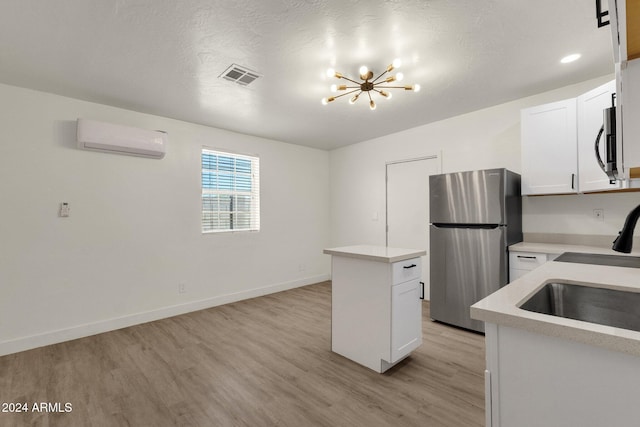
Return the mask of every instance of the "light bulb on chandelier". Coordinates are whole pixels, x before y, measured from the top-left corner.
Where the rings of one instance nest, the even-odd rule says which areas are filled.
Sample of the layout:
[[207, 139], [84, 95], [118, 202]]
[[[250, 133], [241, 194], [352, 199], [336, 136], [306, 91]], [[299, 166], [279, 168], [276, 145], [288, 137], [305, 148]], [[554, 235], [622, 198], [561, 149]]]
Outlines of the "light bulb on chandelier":
[[389, 83], [403, 81], [403, 73], [398, 73], [382, 78], [387, 74], [401, 66], [401, 59], [395, 59], [391, 64], [386, 67], [385, 71], [374, 78], [373, 72], [363, 65], [359, 69], [359, 76], [361, 81], [357, 81], [345, 76], [331, 68], [327, 70], [327, 76], [346, 80], [354, 84], [352, 85], [331, 85], [331, 92], [345, 92], [338, 95], [327, 97], [322, 99], [322, 104], [326, 105], [338, 98], [347, 95], [354, 94], [349, 100], [349, 104], [354, 104], [362, 93], [367, 93], [369, 100], [369, 106], [371, 110], [375, 110], [377, 106], [371, 95], [371, 91], [376, 92], [387, 99], [392, 99], [392, 94], [387, 89], [404, 89], [410, 91], [418, 92], [421, 89], [419, 84], [400, 86], [396, 86], [386, 85]]

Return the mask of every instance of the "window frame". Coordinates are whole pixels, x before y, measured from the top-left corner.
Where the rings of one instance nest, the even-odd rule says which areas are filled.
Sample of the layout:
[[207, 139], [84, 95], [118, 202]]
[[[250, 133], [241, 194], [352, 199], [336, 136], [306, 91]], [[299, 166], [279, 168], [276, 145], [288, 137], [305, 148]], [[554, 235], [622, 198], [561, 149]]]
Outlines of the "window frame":
[[[200, 179], [201, 197], [201, 213], [200, 226], [202, 234], [236, 233], [243, 232], [260, 232], [260, 160], [259, 156], [205, 146], [201, 146], [200, 159], [201, 175]], [[205, 168], [205, 158], [206, 154], [216, 156], [216, 168]], [[248, 220], [248, 227], [234, 228], [234, 221], [244, 217], [244, 221]], [[228, 214], [228, 221], [229, 227], [217, 228], [221, 226], [222, 214]], [[229, 204], [229, 210], [221, 209], [221, 197], [227, 200]], [[230, 163], [219, 163], [221, 157], [226, 160], [232, 159], [233, 167], [229, 168]], [[248, 211], [238, 209], [242, 204], [247, 202], [248, 197]], [[244, 171], [246, 161], [249, 161], [250, 169], [248, 173]], [[228, 188], [220, 188], [221, 181]], [[248, 184], [250, 190], [242, 190]], [[238, 165], [238, 160], [242, 161], [243, 165]], [[214, 185], [218, 188], [210, 188]], [[212, 199], [207, 202], [206, 198]]]

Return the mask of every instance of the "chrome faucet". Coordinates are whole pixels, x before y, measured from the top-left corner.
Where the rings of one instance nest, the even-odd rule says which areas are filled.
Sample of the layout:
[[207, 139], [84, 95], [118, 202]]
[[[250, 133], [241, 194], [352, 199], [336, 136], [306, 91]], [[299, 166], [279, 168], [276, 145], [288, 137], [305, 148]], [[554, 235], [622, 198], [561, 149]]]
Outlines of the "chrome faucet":
[[639, 205], [631, 211], [628, 215], [626, 219], [622, 229], [619, 233], [618, 237], [614, 240], [613, 244], [612, 249], [618, 252], [626, 253], [630, 253], [632, 249], [633, 241], [633, 236], [635, 227], [638, 220], [640, 216], [640, 205]]

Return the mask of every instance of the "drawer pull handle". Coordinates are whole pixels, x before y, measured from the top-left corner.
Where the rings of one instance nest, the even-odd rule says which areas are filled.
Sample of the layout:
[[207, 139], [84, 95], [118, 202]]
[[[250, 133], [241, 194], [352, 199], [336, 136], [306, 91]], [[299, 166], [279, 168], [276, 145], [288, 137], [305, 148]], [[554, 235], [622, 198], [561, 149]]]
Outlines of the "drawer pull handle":
[[416, 264], [412, 264], [408, 266], [403, 266], [404, 269], [408, 269], [413, 268], [418, 266]]
[[535, 256], [529, 256], [517, 255], [517, 258], [522, 259], [536, 260], [538, 258]]

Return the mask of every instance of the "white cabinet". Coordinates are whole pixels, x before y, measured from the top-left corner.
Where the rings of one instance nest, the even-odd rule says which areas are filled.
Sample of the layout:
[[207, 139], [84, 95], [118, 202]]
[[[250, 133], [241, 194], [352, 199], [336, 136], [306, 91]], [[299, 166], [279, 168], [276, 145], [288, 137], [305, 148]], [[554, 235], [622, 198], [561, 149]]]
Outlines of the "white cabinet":
[[617, 120], [618, 160], [619, 170], [625, 179], [637, 179], [629, 183], [631, 187], [635, 187], [640, 176], [640, 123], [638, 119], [640, 115], [640, 3], [636, 1], [609, 0], [609, 12], [612, 35], [618, 99], [616, 115]]
[[425, 251], [408, 252], [415, 257], [393, 262], [394, 258], [374, 258], [366, 256], [367, 247], [349, 247], [345, 248], [326, 249], [324, 252], [332, 255], [332, 323], [331, 350], [375, 371], [382, 373], [406, 357], [414, 350], [422, 344], [422, 309], [421, 258]]
[[535, 333], [502, 325], [487, 323], [485, 332], [487, 371], [485, 375], [486, 387], [487, 427], [537, 427], [542, 426], [567, 427], [638, 426], [640, 415], [637, 392], [640, 381], [640, 358], [630, 355], [569, 340]]
[[399, 361], [420, 345], [422, 341], [421, 318], [422, 318], [421, 295], [421, 285], [418, 278], [410, 281], [392, 286], [391, 298], [392, 302], [391, 313], [391, 363]]
[[522, 164], [522, 195], [577, 193], [577, 137], [576, 114], [576, 98], [565, 100], [521, 110], [521, 142]]
[[[564, 194], [606, 191], [621, 189], [623, 185], [621, 181], [612, 182], [602, 169], [596, 157], [596, 139], [603, 124], [603, 110], [612, 106], [612, 94], [617, 93], [617, 139], [622, 138], [621, 130], [624, 126], [627, 141], [624, 147], [624, 160], [622, 146], [618, 140], [616, 158], [620, 177], [634, 175], [628, 169], [640, 165], [640, 140], [629, 135], [640, 135], [640, 120], [624, 120], [634, 108], [634, 83], [637, 87], [637, 96], [636, 115], [640, 117], [640, 63], [638, 59], [636, 80], [630, 81], [621, 77], [575, 98], [521, 110], [522, 195]], [[601, 135], [597, 148], [601, 160], [606, 164], [607, 158], [605, 137]], [[629, 76], [629, 68], [634, 69], [630, 62], [621, 76]], [[628, 100], [627, 105], [620, 107], [623, 98]], [[626, 87], [624, 93], [620, 90], [621, 85]]]
[[512, 282], [545, 263], [554, 259], [559, 255], [555, 254], [545, 253], [510, 251], [509, 254], [509, 282]]
[[613, 42], [613, 58], [615, 63], [622, 63], [635, 59], [640, 58], [640, 6], [637, 1], [631, 0], [608, 0], [609, 19]]
[[[605, 191], [620, 188], [620, 181], [616, 181], [612, 184], [606, 174], [599, 165], [596, 155], [596, 139], [603, 124], [603, 110], [612, 106], [612, 96], [616, 91], [616, 82], [614, 80], [582, 95], [577, 98], [578, 171], [579, 183], [578, 188], [580, 192]], [[600, 158], [605, 164], [607, 158], [605, 138], [602, 134], [597, 145]]]
[[618, 78], [619, 84], [619, 94], [618, 103], [620, 107], [618, 112], [617, 119], [621, 124], [618, 128], [618, 138], [621, 139], [621, 147], [624, 155], [621, 159], [624, 167], [623, 169], [626, 178], [640, 178], [640, 63], [640, 58], [626, 63], [624, 68], [620, 69]]

